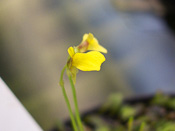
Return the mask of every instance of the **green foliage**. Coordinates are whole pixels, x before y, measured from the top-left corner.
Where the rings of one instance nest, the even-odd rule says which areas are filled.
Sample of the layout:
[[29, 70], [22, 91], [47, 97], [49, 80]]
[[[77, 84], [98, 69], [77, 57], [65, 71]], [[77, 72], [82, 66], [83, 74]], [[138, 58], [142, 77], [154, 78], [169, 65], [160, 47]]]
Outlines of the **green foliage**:
[[107, 126], [102, 126], [98, 128], [97, 127], [96, 131], [110, 131], [110, 128]]
[[175, 110], [175, 98], [170, 99], [167, 103], [167, 107], [171, 108], [171, 109]]
[[168, 97], [170, 96], [165, 95], [162, 93], [157, 93], [152, 100], [151, 103], [155, 105], [166, 106], [170, 98]]
[[92, 125], [96, 127], [100, 127], [108, 124], [106, 123], [105, 122], [105, 121], [100, 117], [96, 115], [90, 115], [88, 116], [84, 119], [86, 123], [90, 123]]
[[122, 120], [128, 120], [130, 117], [135, 116], [136, 112], [135, 108], [133, 108], [133, 107], [128, 105], [124, 105], [121, 109], [120, 112], [120, 116]]
[[119, 110], [121, 106], [123, 101], [123, 97], [122, 94], [118, 93], [113, 93], [115, 94], [111, 94], [108, 98], [107, 101], [103, 104], [100, 110], [101, 113], [106, 112], [104, 111], [110, 110], [110, 114], [112, 115], [116, 114]]
[[146, 122], [142, 122], [140, 127], [139, 131], [144, 131], [145, 123]]
[[134, 121], [133, 117], [130, 117], [128, 123], [128, 131], [132, 131], [133, 127], [133, 119]]
[[160, 122], [157, 126], [157, 127], [156, 131], [175, 131], [175, 122]]

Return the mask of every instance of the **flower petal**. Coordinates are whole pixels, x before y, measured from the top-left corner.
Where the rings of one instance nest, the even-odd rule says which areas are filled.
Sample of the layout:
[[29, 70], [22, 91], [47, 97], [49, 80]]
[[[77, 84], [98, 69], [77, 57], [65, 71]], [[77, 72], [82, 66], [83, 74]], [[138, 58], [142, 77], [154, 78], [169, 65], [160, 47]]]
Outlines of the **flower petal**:
[[75, 52], [73, 47], [69, 47], [68, 50], [68, 52], [71, 58], [75, 55]]
[[83, 37], [83, 42], [86, 41], [90, 44], [88, 46], [88, 50], [90, 50], [99, 51], [103, 53], [107, 53], [107, 49], [106, 49], [102, 46], [100, 45], [98, 41], [93, 35], [94, 34], [88, 33], [90, 34], [85, 34]]
[[104, 55], [97, 51], [91, 51], [87, 53], [77, 53], [73, 56], [72, 61], [72, 66], [74, 66], [80, 70], [85, 71], [99, 71], [101, 67], [101, 65], [105, 60], [105, 59]]

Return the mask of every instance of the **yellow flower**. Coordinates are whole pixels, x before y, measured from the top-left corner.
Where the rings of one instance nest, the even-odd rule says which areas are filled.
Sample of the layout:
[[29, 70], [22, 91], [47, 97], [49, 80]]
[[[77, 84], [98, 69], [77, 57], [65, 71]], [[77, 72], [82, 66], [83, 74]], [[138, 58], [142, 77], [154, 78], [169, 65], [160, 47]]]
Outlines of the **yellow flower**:
[[104, 55], [97, 51], [92, 51], [85, 53], [75, 53], [75, 51], [73, 47], [69, 47], [68, 52], [71, 58], [71, 68], [72, 66], [78, 68], [79, 70], [86, 71], [99, 71], [102, 63], [106, 60], [105, 59]]
[[93, 35], [94, 34], [88, 33], [90, 34], [84, 34], [83, 39], [81, 43], [78, 47], [80, 51], [80, 52], [84, 52], [88, 50], [98, 51], [103, 53], [107, 53], [107, 51], [104, 47], [100, 45], [98, 41]]
[[[86, 34], [83, 36], [83, 40], [79, 46], [75, 47], [70, 47], [68, 48], [68, 52], [70, 56], [69, 60], [68, 61], [68, 67], [73, 79], [73, 80], [75, 84], [76, 79], [76, 75], [78, 71], [78, 69], [82, 71], [99, 71], [101, 69], [101, 65], [105, 60], [105, 59], [104, 55], [99, 52], [107, 53], [107, 50], [99, 44], [97, 40], [93, 35], [89, 33], [90, 34]], [[88, 50], [93, 50], [86, 53], [84, 53]]]

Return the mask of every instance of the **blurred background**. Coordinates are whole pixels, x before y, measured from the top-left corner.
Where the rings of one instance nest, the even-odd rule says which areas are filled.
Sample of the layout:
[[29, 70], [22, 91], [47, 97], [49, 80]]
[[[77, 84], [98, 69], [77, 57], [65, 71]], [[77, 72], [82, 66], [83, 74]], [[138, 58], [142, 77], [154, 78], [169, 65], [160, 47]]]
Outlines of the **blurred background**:
[[[60, 73], [66, 62], [68, 56], [67, 49], [70, 46], [77, 45], [81, 42], [83, 34], [91, 32], [108, 51], [105, 62], [102, 66], [101, 72], [83, 72], [79, 71], [76, 86], [80, 111], [84, 112], [101, 104], [112, 92], [120, 92], [126, 97], [136, 95], [149, 94], [161, 90], [167, 92], [175, 92], [175, 36], [174, 32], [175, 28], [175, 13], [174, 8], [175, 2], [171, 0], [90, 0], [86, 1], [82, 0], [37, 0], [33, 1], [15, 0], [0, 0], [0, 76], [7, 84], [18, 98], [44, 130], [50, 130], [58, 121], [62, 121], [68, 118], [68, 111], [60, 88], [58, 85]], [[71, 89], [65, 76], [65, 86], [70, 99], [72, 101]]]

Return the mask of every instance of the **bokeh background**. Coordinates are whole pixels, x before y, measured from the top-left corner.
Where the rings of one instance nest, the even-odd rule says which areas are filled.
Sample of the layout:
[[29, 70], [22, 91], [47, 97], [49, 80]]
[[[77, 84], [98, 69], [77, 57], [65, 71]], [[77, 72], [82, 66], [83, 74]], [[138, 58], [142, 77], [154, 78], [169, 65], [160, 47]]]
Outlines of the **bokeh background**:
[[[26, 0], [0, 0], [0, 76], [7, 84], [22, 103], [34, 118], [44, 130], [52, 129], [58, 121], [62, 121], [68, 118], [68, 113], [64, 99], [60, 88], [58, 85], [60, 73], [68, 58], [67, 48], [73, 45], [77, 45], [81, 42], [83, 34], [91, 32], [99, 40], [100, 44], [108, 49], [108, 54], [100, 72], [83, 72], [79, 71], [76, 86], [80, 111], [84, 112], [101, 104], [111, 93], [120, 92], [126, 97], [134, 95], [150, 94], [160, 90], [167, 92], [175, 92], [175, 36], [174, 32], [175, 26], [175, 17], [174, 4], [173, 0], [162, 1], [156, 0], [90, 0], [86, 1], [82, 0], [36, 0], [32, 1]], [[71, 102], [72, 100], [71, 88], [65, 76], [65, 83], [67, 92]]]

